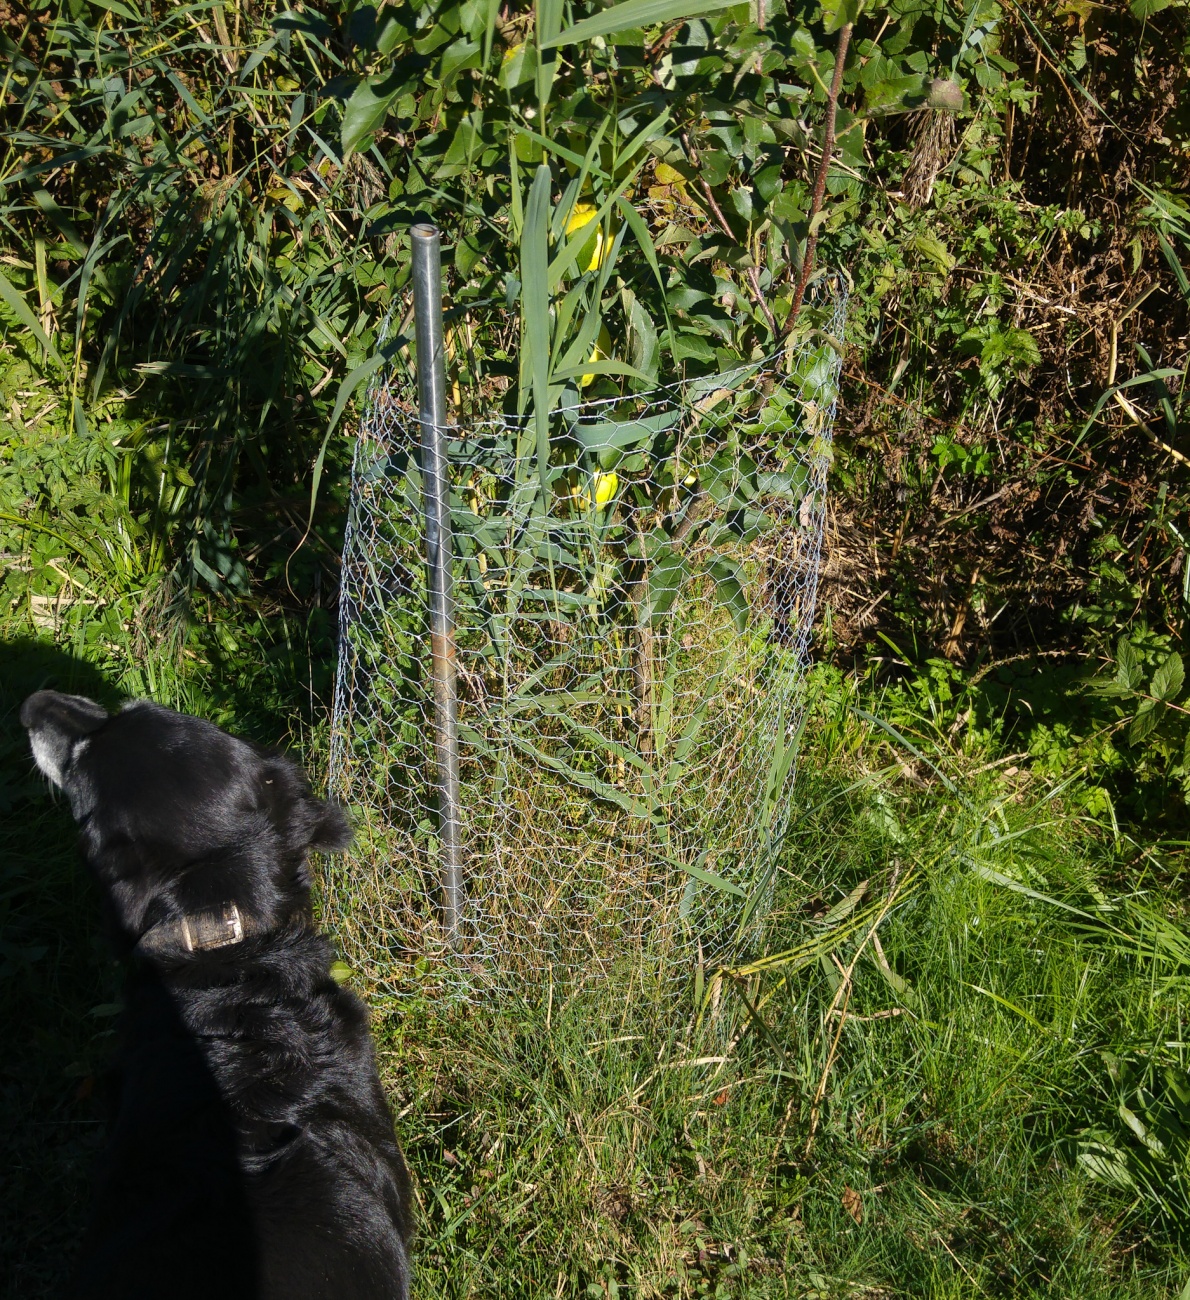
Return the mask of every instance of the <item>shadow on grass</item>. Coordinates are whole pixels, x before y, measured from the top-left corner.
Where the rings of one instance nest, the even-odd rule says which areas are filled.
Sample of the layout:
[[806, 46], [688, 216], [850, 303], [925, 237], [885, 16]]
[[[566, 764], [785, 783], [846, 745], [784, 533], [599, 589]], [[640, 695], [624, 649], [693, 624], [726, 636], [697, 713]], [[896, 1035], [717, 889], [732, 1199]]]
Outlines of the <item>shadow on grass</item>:
[[0, 1181], [0, 1295], [28, 1300], [58, 1292], [73, 1258], [87, 1210], [91, 1168], [103, 1131], [97, 1074], [107, 1056], [120, 977], [100, 933], [97, 891], [76, 857], [76, 831], [65, 802], [55, 800], [35, 770], [17, 713], [24, 697], [43, 686], [91, 697], [112, 708], [120, 701], [118, 693], [95, 667], [46, 642], [20, 637], [0, 644], [0, 1014], [4, 1028], [0, 1068], [0, 1102], [4, 1117], [0, 1149], [5, 1175]]

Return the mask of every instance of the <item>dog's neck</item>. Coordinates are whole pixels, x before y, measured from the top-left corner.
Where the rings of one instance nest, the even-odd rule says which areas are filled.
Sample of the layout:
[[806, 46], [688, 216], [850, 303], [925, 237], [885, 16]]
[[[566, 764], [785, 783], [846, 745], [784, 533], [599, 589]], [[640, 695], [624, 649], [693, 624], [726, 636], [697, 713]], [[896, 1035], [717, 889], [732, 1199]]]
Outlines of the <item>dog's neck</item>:
[[270, 925], [261, 918], [242, 908], [232, 899], [216, 907], [198, 910], [158, 922], [147, 930], [136, 943], [134, 951], [139, 956], [162, 958], [176, 957], [238, 946], [250, 939], [290, 923], [296, 914], [291, 912], [280, 925]]

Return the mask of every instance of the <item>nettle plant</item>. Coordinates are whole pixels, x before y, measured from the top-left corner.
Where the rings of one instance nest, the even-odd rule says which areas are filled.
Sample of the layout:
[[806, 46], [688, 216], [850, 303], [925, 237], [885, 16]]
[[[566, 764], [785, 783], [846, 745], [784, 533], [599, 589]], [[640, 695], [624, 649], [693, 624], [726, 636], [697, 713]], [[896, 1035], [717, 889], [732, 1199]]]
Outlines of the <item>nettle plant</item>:
[[1113, 730], [1124, 731], [1138, 768], [1148, 768], [1180, 784], [1184, 797], [1190, 797], [1190, 710], [1178, 702], [1185, 688], [1185, 670], [1181, 654], [1169, 648], [1169, 638], [1150, 634], [1146, 626], [1118, 638], [1115, 655], [1115, 674], [1110, 678], [1096, 678], [1091, 684], [1092, 691], [1110, 702], [1118, 720]]

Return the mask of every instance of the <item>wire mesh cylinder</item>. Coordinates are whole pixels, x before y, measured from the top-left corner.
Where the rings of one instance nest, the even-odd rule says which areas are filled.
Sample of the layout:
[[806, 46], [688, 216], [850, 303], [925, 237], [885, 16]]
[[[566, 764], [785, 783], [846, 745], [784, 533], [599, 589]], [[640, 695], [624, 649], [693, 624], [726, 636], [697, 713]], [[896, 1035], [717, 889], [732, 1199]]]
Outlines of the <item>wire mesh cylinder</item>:
[[[436, 593], [425, 563], [417, 389], [399, 361], [373, 384], [357, 446], [342, 571], [340, 649], [332, 732], [331, 791], [353, 808], [361, 834], [349, 886], [368, 921], [357, 957], [396, 989], [413, 974], [470, 987], [478, 980], [519, 988], [576, 971], [604, 972], [641, 955], [682, 967], [725, 959], [756, 943], [786, 830], [819, 569], [845, 298], [827, 287], [806, 311], [810, 341], [765, 359], [647, 392], [623, 391], [554, 410], [547, 466], [527, 421], [495, 415], [444, 429], [457, 679], [459, 857], [442, 834], [439, 765], [425, 739], [437, 735]], [[438, 921], [434, 891], [466, 849], [452, 944]]]

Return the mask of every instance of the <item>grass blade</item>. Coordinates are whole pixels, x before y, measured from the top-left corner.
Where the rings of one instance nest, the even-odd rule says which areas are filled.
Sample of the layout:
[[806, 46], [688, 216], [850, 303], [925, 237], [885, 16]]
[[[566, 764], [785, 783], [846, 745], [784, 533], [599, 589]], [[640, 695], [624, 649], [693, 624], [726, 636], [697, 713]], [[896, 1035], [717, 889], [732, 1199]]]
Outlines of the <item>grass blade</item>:
[[551, 47], [577, 43], [631, 29], [648, 27], [701, 17], [731, 7], [731, 0], [703, 0], [699, 3], [692, 3], [688, 0], [626, 0], [621, 3], [588, 18], [557, 34], [541, 40], [539, 48], [546, 49]]
[[61, 369], [65, 368], [60, 357], [36, 316], [29, 307], [20, 293], [3, 274], [0, 274], [0, 296], [42, 347], [49, 358]]
[[552, 179], [549, 164], [542, 163], [536, 170], [526, 206], [521, 244], [523, 343], [522, 374], [528, 373], [533, 400], [538, 470], [543, 493], [548, 490], [549, 424], [549, 364], [550, 350], [548, 233]]

